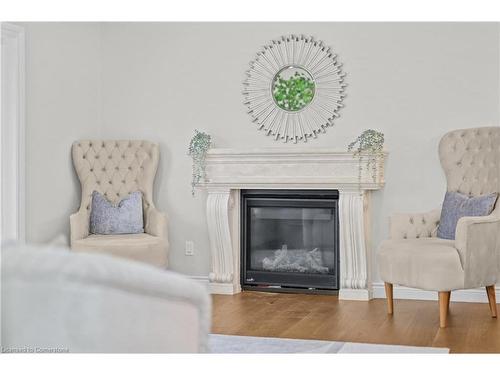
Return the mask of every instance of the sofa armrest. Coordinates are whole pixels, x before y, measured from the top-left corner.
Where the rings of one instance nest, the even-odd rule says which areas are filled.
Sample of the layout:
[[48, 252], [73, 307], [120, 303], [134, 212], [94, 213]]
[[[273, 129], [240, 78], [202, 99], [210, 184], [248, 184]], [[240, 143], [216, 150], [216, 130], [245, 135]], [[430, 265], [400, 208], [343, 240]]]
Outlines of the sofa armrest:
[[494, 285], [499, 281], [500, 273], [500, 215], [496, 214], [490, 214], [492, 215], [479, 217], [464, 217], [460, 218], [457, 224], [455, 235], [455, 246], [458, 250], [461, 262], [465, 272], [465, 282], [466, 288]]
[[165, 214], [161, 212], [153, 206], [151, 206], [147, 211], [146, 217], [145, 230], [146, 233], [168, 240], [167, 223], [167, 218]]
[[[84, 253], [64, 252], [50, 247], [37, 247], [25, 245], [7, 248], [2, 256], [2, 296], [6, 310], [2, 317], [6, 323], [2, 328], [2, 344], [6, 347], [54, 347], [54, 343], [73, 352], [130, 353], [145, 352], [150, 353], [207, 352], [211, 318], [211, 299], [206, 286], [185, 276], [140, 263], [114, 257]], [[76, 305], [67, 301], [79, 301]]]
[[70, 216], [70, 234], [71, 244], [72, 246], [74, 241], [82, 239], [89, 235], [89, 213], [85, 210], [80, 210]]
[[424, 213], [395, 213], [390, 216], [390, 239], [409, 239], [418, 238], [435, 237], [437, 232], [437, 228], [440, 220], [441, 208]]

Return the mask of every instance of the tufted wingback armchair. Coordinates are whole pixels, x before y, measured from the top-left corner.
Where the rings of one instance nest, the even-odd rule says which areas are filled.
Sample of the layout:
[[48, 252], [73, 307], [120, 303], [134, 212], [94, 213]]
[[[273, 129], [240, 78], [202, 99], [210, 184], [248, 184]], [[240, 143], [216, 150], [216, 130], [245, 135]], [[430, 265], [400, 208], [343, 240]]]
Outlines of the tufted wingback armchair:
[[[489, 216], [477, 217], [463, 217], [458, 221], [454, 240], [441, 239], [436, 236], [440, 218], [441, 208], [427, 213], [413, 214], [393, 214], [390, 219], [390, 239], [382, 242], [377, 255], [380, 275], [385, 284], [389, 315], [393, 313], [393, 284], [401, 285], [438, 292], [440, 308], [440, 326], [445, 328], [452, 290], [486, 287], [492, 316], [496, 317], [495, 283], [500, 282], [500, 197], [493, 211]], [[500, 127], [486, 127], [453, 131], [444, 135], [439, 144], [439, 157], [447, 179], [447, 191], [460, 193], [471, 196], [477, 196], [490, 193], [500, 193]]]
[[[70, 216], [71, 238], [71, 250], [99, 253], [105, 253], [144, 262], [164, 268], [167, 266], [167, 255], [168, 245], [166, 216], [157, 210], [153, 202], [153, 184], [157, 169], [159, 158], [159, 148], [158, 144], [146, 141], [106, 140], [83, 140], [72, 143], [72, 157], [74, 166], [81, 184], [82, 195], [79, 211]], [[141, 191], [143, 196], [144, 225], [145, 233], [135, 234], [109, 235], [98, 235], [89, 233], [89, 225], [92, 195], [92, 191], [97, 191], [104, 195], [110, 202], [117, 203], [133, 191]]]

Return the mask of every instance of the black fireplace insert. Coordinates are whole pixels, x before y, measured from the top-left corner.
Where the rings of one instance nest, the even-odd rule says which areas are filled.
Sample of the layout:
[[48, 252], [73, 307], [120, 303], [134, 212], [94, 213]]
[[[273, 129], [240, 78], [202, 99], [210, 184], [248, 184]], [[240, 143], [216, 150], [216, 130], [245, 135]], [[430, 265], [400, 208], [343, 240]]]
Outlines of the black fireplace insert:
[[339, 237], [338, 190], [241, 190], [241, 284], [243, 289], [285, 292], [336, 292], [339, 287]]

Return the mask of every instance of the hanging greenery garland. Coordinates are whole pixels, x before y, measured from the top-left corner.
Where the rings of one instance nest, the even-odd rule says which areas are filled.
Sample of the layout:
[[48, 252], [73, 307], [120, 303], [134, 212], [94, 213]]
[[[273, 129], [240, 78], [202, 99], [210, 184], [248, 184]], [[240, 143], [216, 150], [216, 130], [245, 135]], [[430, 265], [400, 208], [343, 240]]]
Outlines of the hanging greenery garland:
[[384, 134], [373, 129], [366, 130], [352, 142], [348, 146], [348, 151], [356, 150], [354, 152], [354, 157], [357, 157], [359, 161], [359, 169], [358, 180], [361, 185], [362, 170], [363, 172], [364, 157], [367, 156], [366, 165], [367, 171], [371, 169], [373, 182], [376, 182], [377, 178], [377, 161], [379, 158], [384, 156], [383, 148], [385, 139], [384, 138]]
[[211, 136], [205, 132], [201, 132], [195, 129], [195, 134], [192, 138], [190, 142], [188, 151], [188, 155], [192, 157], [192, 183], [191, 181], [192, 194], [194, 197], [195, 193], [195, 188], [199, 183], [205, 176], [205, 158], [207, 152], [211, 146]]

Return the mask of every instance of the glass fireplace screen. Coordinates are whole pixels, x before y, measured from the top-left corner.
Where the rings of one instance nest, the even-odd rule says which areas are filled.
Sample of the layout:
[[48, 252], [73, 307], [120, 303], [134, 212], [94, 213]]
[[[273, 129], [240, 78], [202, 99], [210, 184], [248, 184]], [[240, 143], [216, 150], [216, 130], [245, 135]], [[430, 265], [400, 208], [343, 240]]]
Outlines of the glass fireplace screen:
[[333, 267], [336, 263], [334, 251], [334, 210], [330, 208], [265, 207], [264, 207], [250, 207], [249, 235], [250, 269], [254, 270], [280, 272], [292, 272], [326, 274], [333, 272]]
[[338, 225], [338, 190], [321, 191], [275, 190], [243, 190], [242, 195], [242, 285], [261, 288], [276, 287], [338, 289], [338, 250], [339, 246]]

